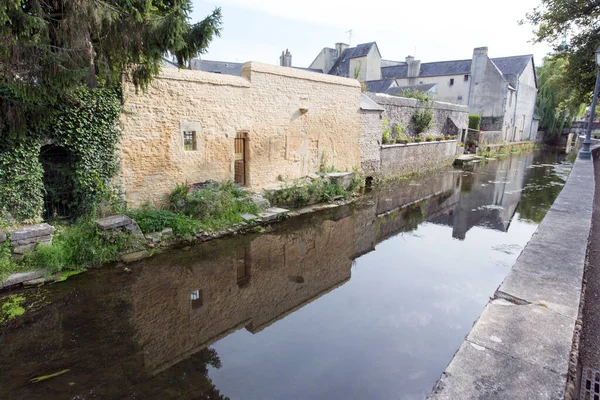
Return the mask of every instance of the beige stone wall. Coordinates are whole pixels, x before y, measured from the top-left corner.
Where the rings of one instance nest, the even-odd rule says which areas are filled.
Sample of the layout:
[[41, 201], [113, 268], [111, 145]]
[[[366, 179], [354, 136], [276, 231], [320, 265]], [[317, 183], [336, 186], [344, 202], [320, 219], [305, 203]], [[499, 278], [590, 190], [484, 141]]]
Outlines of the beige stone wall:
[[[277, 181], [278, 177], [297, 178], [317, 170], [323, 157], [342, 171], [360, 165], [358, 142], [360, 126], [359, 102], [360, 84], [354, 80], [252, 62], [244, 65], [241, 78], [198, 71], [164, 69], [145, 93], [136, 93], [132, 86], [124, 87], [125, 109], [121, 121], [122, 128], [121, 153], [121, 182], [128, 205], [136, 207], [145, 203], [158, 204], [179, 183], [193, 183], [211, 179], [219, 181], [234, 179], [234, 139], [237, 132], [247, 132], [248, 140], [247, 179], [249, 188], [259, 189]], [[183, 129], [197, 131], [197, 151], [187, 151], [183, 148]]]

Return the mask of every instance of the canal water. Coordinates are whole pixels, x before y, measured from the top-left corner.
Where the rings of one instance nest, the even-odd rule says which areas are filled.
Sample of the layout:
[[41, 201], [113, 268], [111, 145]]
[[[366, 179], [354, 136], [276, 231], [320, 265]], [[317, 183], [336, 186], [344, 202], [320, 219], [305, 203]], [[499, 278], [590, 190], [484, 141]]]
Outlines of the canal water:
[[[448, 168], [414, 179], [405, 179], [371, 193], [355, 204], [282, 222], [266, 233], [232, 238], [165, 253], [124, 269], [122, 265], [92, 270], [64, 282], [25, 291], [28, 312], [0, 328], [0, 398], [17, 399], [422, 399], [426, 397], [562, 188], [571, 165], [555, 153], [546, 152], [511, 157], [474, 166], [472, 170]], [[61, 374], [34, 384], [29, 379], [57, 373]]]

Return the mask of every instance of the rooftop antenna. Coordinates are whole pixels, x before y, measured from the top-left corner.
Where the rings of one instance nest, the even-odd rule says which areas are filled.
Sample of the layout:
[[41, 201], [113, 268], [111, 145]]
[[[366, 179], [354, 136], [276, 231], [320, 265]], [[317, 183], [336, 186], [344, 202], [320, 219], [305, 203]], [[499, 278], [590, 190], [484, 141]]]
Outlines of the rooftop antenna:
[[351, 42], [353, 31], [352, 29], [349, 30], [344, 33], [348, 33], [349, 34], [349, 38], [348, 43], [349, 47], [351, 47]]

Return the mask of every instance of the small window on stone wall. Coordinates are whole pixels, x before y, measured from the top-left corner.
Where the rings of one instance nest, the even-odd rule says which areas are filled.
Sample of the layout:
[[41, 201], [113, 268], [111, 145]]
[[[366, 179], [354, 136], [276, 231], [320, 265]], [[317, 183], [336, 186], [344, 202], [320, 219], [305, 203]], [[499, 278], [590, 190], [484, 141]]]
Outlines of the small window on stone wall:
[[463, 96], [462, 95], [458, 95], [460, 96], [457, 96], [458, 101], [459, 100], [463, 100]]
[[203, 300], [202, 291], [200, 290], [196, 290], [191, 293], [190, 297], [191, 303], [191, 308], [193, 309], [197, 309], [202, 307], [203, 305]]
[[184, 131], [183, 134], [184, 145], [184, 149], [187, 151], [192, 151], [197, 150], [197, 148], [196, 131]]
[[466, 83], [469, 79], [469, 75], [464, 75], [464, 80]]
[[455, 85], [454, 84], [454, 78], [451, 78], [449, 84], [451, 86]]

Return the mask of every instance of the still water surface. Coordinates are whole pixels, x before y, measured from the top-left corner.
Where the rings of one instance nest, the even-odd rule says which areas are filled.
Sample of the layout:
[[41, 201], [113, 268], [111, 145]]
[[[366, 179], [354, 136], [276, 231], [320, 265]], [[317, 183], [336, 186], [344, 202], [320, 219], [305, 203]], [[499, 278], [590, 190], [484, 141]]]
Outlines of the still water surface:
[[[132, 266], [129, 274], [120, 266], [103, 268], [70, 278], [67, 282], [25, 291], [30, 311], [17, 320], [0, 327], [0, 397], [11, 399], [221, 399], [424, 399], [429, 392], [560, 191], [571, 166], [556, 154], [546, 152], [512, 157], [477, 166], [471, 171], [450, 168], [412, 180], [404, 180], [372, 193], [357, 204], [286, 221], [266, 233], [223, 240], [163, 254]], [[50, 374], [67, 369], [66, 373], [38, 384], [28, 383], [32, 377]]]

